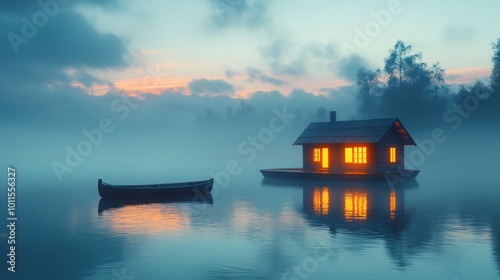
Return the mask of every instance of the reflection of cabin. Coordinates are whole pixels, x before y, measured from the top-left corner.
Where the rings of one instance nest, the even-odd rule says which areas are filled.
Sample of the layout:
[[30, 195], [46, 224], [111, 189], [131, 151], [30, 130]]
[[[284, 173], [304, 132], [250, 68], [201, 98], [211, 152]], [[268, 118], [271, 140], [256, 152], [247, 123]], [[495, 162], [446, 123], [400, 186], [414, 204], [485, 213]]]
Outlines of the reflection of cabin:
[[310, 123], [292, 145], [301, 145], [303, 149], [303, 168], [264, 169], [260, 171], [266, 177], [294, 178], [309, 179], [336, 179], [375, 180], [386, 179], [387, 173], [406, 174], [407, 179], [415, 177], [419, 171], [415, 170], [408, 172], [404, 168], [404, 148], [408, 145], [416, 145], [414, 141], [398, 118], [393, 118], [345, 121], [336, 121], [336, 112], [332, 111], [330, 115], [330, 121]]
[[339, 187], [329, 187], [327, 184], [322, 186], [304, 186], [303, 191], [303, 202], [304, 212], [311, 220], [323, 221], [333, 227], [338, 226], [345, 227], [352, 222], [373, 224], [374, 229], [381, 230], [384, 228], [381, 224], [391, 221], [405, 221], [407, 217], [404, 212], [404, 189], [390, 189], [386, 186], [382, 185], [378, 185], [370, 186], [366, 185]]
[[373, 240], [384, 240], [389, 255], [400, 268], [408, 265], [411, 253], [408, 247], [408, 229], [412, 216], [411, 211], [407, 211], [405, 205], [405, 188], [392, 189], [383, 183], [364, 182], [336, 184], [318, 184], [310, 182], [303, 184], [303, 215], [312, 226], [327, 227], [332, 235], [348, 233], [349, 236], [363, 237], [351, 245], [362, 247], [367, 244], [373, 244]]
[[303, 131], [293, 145], [303, 145], [303, 169], [323, 169], [336, 172], [373, 172], [396, 171], [404, 168], [404, 145], [416, 145], [410, 135], [397, 118], [363, 120], [347, 121], [336, 121], [336, 112], [330, 112], [330, 122], [312, 123]]

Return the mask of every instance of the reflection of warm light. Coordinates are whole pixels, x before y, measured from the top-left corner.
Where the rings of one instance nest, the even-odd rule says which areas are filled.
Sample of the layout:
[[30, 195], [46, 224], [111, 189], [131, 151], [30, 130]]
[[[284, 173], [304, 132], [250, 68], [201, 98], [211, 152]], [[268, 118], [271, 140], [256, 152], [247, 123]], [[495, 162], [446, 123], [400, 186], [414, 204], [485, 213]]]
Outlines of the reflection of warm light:
[[394, 190], [392, 190], [390, 194], [390, 218], [393, 219], [395, 218], [396, 212], [397, 201], [396, 200], [396, 191]]
[[103, 216], [110, 221], [113, 229], [118, 232], [137, 234], [158, 234], [168, 232], [174, 232], [186, 230], [189, 226], [189, 218], [182, 215], [176, 207], [157, 204], [153, 204], [149, 205], [131, 205], [109, 210], [103, 212]]
[[294, 209], [294, 208], [289, 205], [285, 205], [281, 211], [279, 217], [279, 222], [283, 225], [285, 225], [289, 227], [300, 227], [304, 225], [304, 223], [303, 218], [299, 215], [297, 213]]
[[345, 219], [349, 221], [356, 220], [366, 220], [367, 218], [368, 200], [366, 192], [356, 192], [346, 191], [344, 199], [345, 205], [344, 213]]
[[234, 205], [233, 209], [233, 213], [231, 219], [231, 224], [234, 229], [243, 232], [249, 232], [254, 231], [257, 229], [262, 233], [270, 234], [271, 230], [271, 226], [276, 222], [270, 214], [265, 212], [259, 211], [249, 202], [243, 201], [237, 201]]
[[314, 188], [313, 191], [313, 213], [316, 215], [328, 215], [329, 209], [329, 190], [326, 186], [321, 188]]
[[327, 148], [322, 148], [322, 168], [328, 168], [329, 166], [329, 149]]

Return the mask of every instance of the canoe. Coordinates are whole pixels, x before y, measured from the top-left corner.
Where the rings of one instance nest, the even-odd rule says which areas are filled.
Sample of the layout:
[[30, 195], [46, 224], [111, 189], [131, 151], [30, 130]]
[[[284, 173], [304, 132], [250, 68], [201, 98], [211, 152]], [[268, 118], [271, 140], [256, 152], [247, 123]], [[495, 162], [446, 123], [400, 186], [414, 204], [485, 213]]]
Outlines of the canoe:
[[192, 182], [170, 183], [161, 184], [139, 185], [114, 185], [106, 183], [99, 179], [98, 182], [98, 189], [99, 195], [103, 198], [126, 198], [165, 197], [187, 196], [191, 195], [200, 199], [210, 194], [213, 186], [213, 179]]

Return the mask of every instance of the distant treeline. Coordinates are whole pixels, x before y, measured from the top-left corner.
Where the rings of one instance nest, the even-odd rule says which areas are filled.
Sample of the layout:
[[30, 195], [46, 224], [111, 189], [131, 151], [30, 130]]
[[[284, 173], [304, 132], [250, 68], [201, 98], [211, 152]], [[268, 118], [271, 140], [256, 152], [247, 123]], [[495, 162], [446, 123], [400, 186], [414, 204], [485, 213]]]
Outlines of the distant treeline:
[[357, 91], [358, 114], [363, 117], [374, 117], [397, 116], [408, 122], [419, 124], [426, 124], [441, 119], [448, 122], [452, 122], [454, 118], [481, 120], [486, 120], [490, 123], [494, 123], [500, 119], [500, 38], [492, 46], [493, 54], [492, 58], [493, 66], [489, 84], [478, 80], [471, 86], [461, 85], [458, 90], [453, 91], [445, 82], [444, 75], [444, 69], [437, 63], [430, 65], [423, 61], [422, 53], [414, 51], [411, 45], [407, 45], [402, 41], [398, 41], [385, 59], [383, 68], [374, 70], [362, 68], [358, 71], [357, 78], [358, 93]]
[[445, 122], [453, 126], [466, 121], [473, 123], [480, 121], [488, 125], [500, 122], [500, 38], [492, 46], [493, 54], [492, 58], [493, 66], [489, 81], [479, 80], [470, 85], [451, 86], [445, 82], [445, 71], [439, 63], [429, 64], [424, 61], [422, 53], [415, 51], [411, 45], [407, 45], [402, 41], [398, 41], [384, 60], [384, 67], [373, 70], [362, 67], [357, 73], [356, 85], [342, 88], [343, 94], [338, 98], [339, 92], [331, 91], [325, 95], [313, 95], [301, 90], [296, 90], [286, 97], [279, 92], [258, 92], [245, 99], [240, 100], [240, 106], [228, 107], [225, 113], [208, 109], [197, 118], [200, 123], [215, 123], [223, 121], [229, 121], [238, 122], [257, 118], [260, 111], [270, 111], [264, 110], [266, 106], [286, 105], [297, 115], [297, 119], [305, 122], [314, 121], [328, 121], [328, 110], [344, 110], [344, 116], [339, 119], [352, 118], [374, 118], [397, 117], [413, 127], [428, 127], [437, 123]]

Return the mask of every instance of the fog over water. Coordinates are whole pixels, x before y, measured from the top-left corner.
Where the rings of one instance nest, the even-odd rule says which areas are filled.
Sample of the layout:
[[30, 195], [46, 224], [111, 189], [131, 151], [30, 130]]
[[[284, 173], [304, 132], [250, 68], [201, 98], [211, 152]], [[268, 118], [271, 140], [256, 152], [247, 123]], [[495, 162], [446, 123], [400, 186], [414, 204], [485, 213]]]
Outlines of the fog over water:
[[[385, 182], [379, 184], [363, 183], [263, 181], [258, 169], [276, 167], [301, 167], [301, 148], [290, 145], [310, 121], [327, 121], [327, 110], [338, 110], [338, 120], [355, 118], [356, 113], [332, 98], [297, 94], [287, 97], [274, 93], [263, 94], [243, 102], [224, 97], [146, 96], [124, 119], [109, 107], [117, 96], [85, 97], [87, 104], [77, 103], [82, 113], [60, 118], [40, 109], [37, 117], [31, 112], [17, 112], [12, 122], [2, 122], [3, 131], [8, 131], [3, 141], [2, 163], [17, 168], [18, 189], [18, 272], [13, 279], [112, 279], [116, 273], [126, 273], [139, 279], [166, 277], [197, 279], [241, 278], [246, 279], [298, 279], [306, 274], [313, 279], [328, 277], [366, 279], [370, 277], [392, 279], [418, 279], [425, 273], [432, 279], [497, 278], [500, 268], [500, 225], [497, 218], [500, 180], [497, 162], [500, 152], [496, 147], [500, 134], [498, 126], [472, 114], [454, 131], [453, 125], [441, 119], [414, 129], [411, 124], [415, 120], [402, 121], [419, 146], [406, 148], [410, 163], [422, 171], [415, 181], [395, 189], [396, 208], [390, 209], [391, 190]], [[203, 179], [214, 176], [218, 185], [213, 194], [213, 204], [159, 203], [111, 208], [98, 213], [100, 200], [96, 186], [97, 178], [116, 184], [150, 183]], [[347, 209], [344, 203], [347, 199], [366, 201], [366, 210]], [[54, 169], [54, 161], [67, 166], [72, 172], [64, 172], [60, 182]], [[114, 130], [95, 134], [103, 118], [108, 118]], [[67, 164], [69, 150], [84, 154], [79, 163]], [[443, 129], [445, 143], [434, 143], [432, 134], [434, 129]], [[238, 175], [226, 177], [228, 161], [238, 163]], [[315, 195], [328, 196], [328, 204], [316, 206]], [[95, 140], [89, 153], [82, 141], [90, 141]], [[424, 157], [409, 156], [417, 148]], [[21, 118], [30, 118], [30, 123], [22, 122]], [[87, 138], [81, 130], [86, 130], [91, 137]], [[7, 249], [2, 239], [2, 252]], [[0, 195], [5, 202], [5, 191]]]
[[[318, 5], [280, 1], [213, 0], [194, 5], [190, 2], [76, 1], [49, 0], [25, 1], [0, 1], [0, 142], [0, 274], [0, 279], [83, 280], [161, 279], [499, 279], [500, 275], [500, 148], [500, 41], [494, 31], [496, 1], [481, 5], [474, 3], [450, 3], [398, 1], [355, 3], [327, 1]], [[399, 177], [380, 182], [265, 180], [259, 169], [302, 166], [302, 147], [291, 145], [309, 123], [329, 121], [329, 111], [337, 111], [337, 121], [397, 117], [418, 145], [406, 147], [406, 167], [421, 170], [415, 181]], [[99, 198], [97, 179], [113, 184], [147, 184], [215, 179], [212, 197], [119, 201]], [[455, 18], [465, 13], [482, 17], [468, 23]]]

